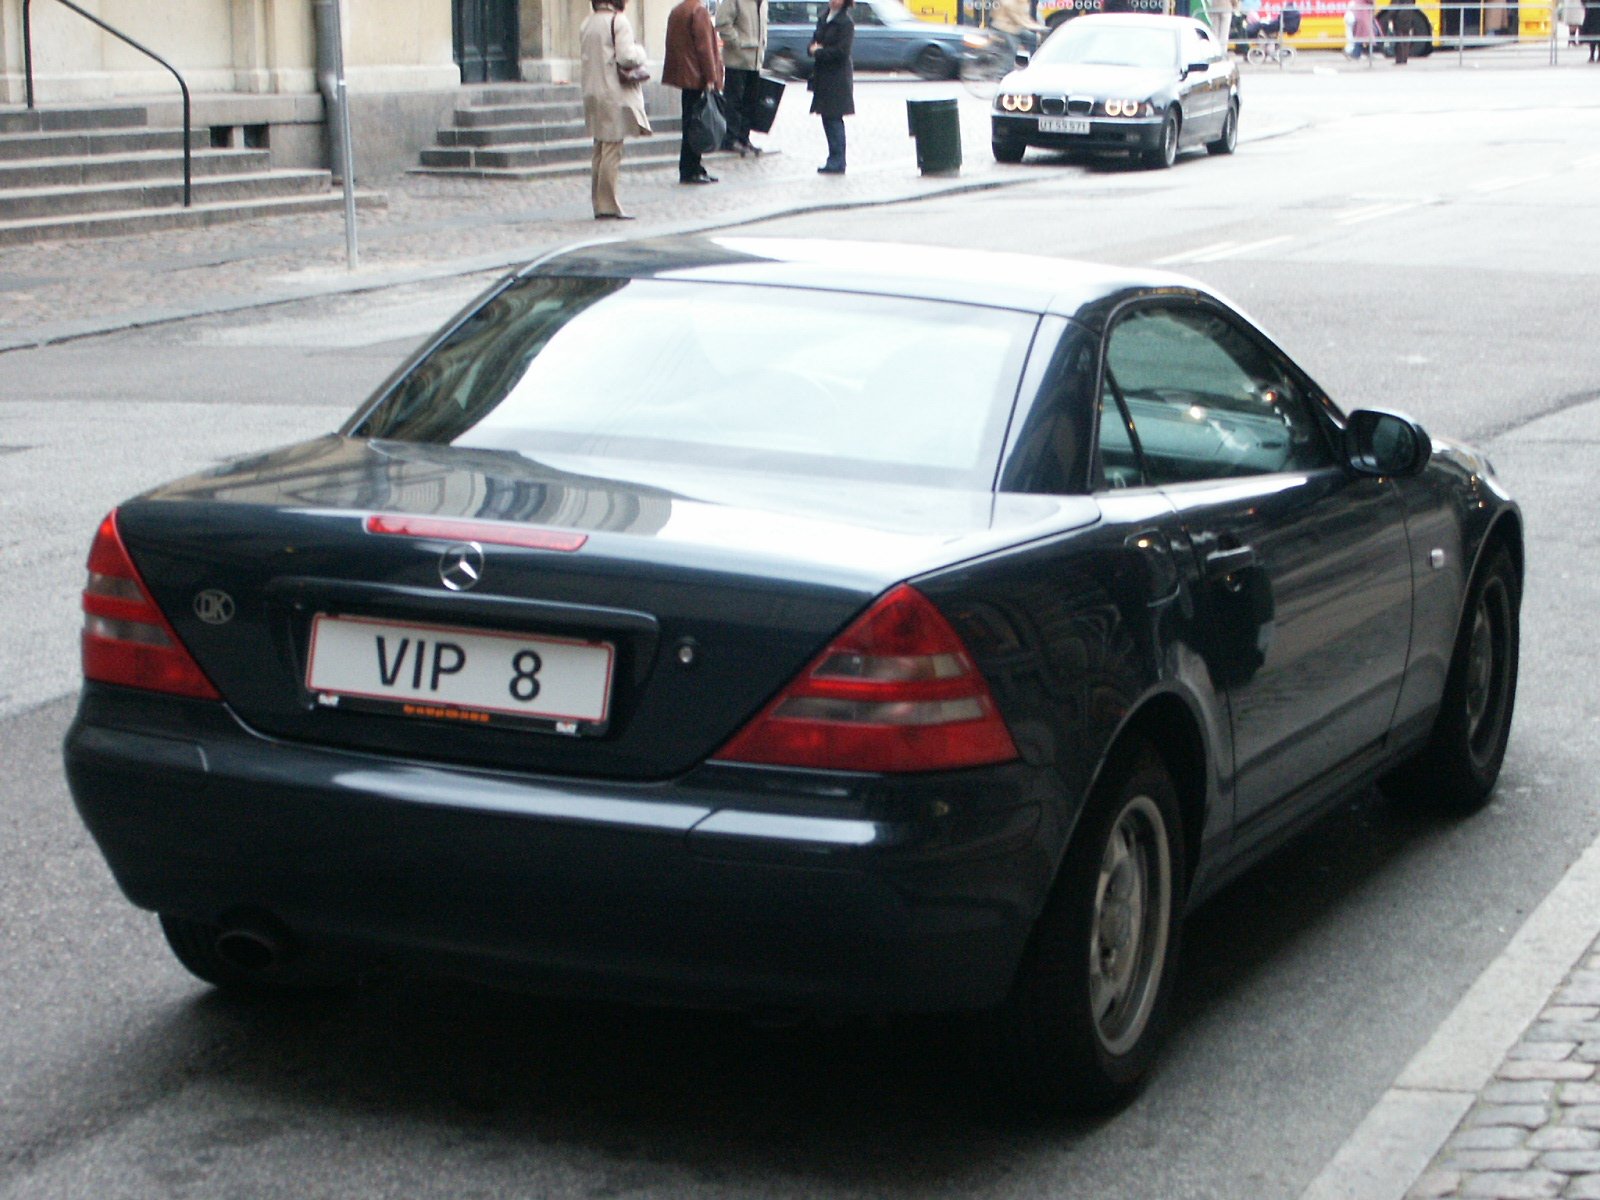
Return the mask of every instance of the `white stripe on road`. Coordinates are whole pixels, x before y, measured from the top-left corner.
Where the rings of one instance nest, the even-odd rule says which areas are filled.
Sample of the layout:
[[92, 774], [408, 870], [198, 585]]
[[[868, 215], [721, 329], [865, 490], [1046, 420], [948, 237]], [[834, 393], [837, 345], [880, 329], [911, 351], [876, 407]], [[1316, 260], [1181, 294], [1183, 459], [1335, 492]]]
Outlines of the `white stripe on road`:
[[1280, 235], [1247, 243], [1234, 245], [1225, 250], [1221, 250], [1208, 254], [1197, 254], [1188, 260], [1192, 262], [1212, 262], [1260, 250], [1293, 240], [1291, 235]]
[[1159, 266], [1191, 261], [1195, 261], [1201, 256], [1225, 251], [1237, 244], [1231, 241], [1223, 241], [1195, 250], [1189, 250], [1154, 260], [1151, 265]]
[[1397, 214], [1422, 206], [1430, 202], [1423, 200], [1409, 200], [1365, 207], [1360, 209], [1349, 210], [1333, 217], [1334, 223], [1344, 225], [1357, 223]]
[[1547, 172], [1531, 175], [1503, 177], [1482, 182], [1467, 189], [1471, 192], [1481, 194], [1504, 190], [1530, 183], [1539, 182], [1551, 178], [1552, 174]]

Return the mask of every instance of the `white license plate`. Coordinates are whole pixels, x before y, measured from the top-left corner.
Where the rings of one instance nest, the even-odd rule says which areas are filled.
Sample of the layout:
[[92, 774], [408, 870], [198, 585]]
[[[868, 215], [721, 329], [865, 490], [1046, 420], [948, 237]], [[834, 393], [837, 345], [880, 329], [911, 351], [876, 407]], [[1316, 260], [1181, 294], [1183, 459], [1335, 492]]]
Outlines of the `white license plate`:
[[607, 643], [318, 614], [313, 623], [306, 683], [322, 704], [336, 703], [339, 697], [393, 702], [412, 715], [469, 720], [473, 714], [498, 714], [563, 723], [599, 723], [607, 719], [615, 647]]
[[1069, 134], [1090, 134], [1090, 119], [1083, 117], [1041, 117], [1038, 124], [1039, 132], [1044, 133]]

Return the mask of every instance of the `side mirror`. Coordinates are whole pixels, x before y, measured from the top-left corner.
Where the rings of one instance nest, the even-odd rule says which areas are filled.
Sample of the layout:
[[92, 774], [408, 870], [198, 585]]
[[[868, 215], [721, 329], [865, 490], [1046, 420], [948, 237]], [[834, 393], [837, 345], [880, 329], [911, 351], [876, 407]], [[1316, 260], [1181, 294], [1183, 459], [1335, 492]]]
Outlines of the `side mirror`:
[[1014, 64], [1017, 69], [1023, 69], [1027, 67], [1032, 59], [1030, 53], [1026, 50], [1019, 49], [1014, 56]]
[[1350, 469], [1359, 474], [1374, 476], [1405, 476], [1419, 473], [1431, 457], [1431, 439], [1419, 423], [1401, 414], [1380, 410], [1359, 410], [1349, 415], [1343, 437], [1344, 454]]

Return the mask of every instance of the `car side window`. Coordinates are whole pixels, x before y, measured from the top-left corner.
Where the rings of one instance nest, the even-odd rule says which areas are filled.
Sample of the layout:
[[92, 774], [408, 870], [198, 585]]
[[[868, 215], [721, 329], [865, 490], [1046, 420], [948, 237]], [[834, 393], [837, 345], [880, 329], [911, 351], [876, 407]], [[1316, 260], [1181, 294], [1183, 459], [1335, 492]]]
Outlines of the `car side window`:
[[864, 26], [873, 26], [882, 24], [878, 15], [871, 5], [859, 3], [851, 7], [850, 14], [853, 22], [857, 27]]
[[1121, 390], [1151, 484], [1165, 484], [1321, 468], [1333, 463], [1333, 456], [1309, 401], [1282, 360], [1222, 314], [1201, 304], [1139, 308], [1117, 322], [1109, 337], [1105, 361], [1107, 387]]

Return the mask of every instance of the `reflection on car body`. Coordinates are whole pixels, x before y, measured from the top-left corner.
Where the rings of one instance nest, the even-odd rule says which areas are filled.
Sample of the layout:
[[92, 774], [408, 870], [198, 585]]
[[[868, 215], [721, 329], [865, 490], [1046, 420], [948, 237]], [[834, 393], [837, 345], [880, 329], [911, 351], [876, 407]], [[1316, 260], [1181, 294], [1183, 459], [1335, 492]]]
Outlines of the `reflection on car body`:
[[1217, 296], [1175, 275], [1022, 256], [730, 236], [596, 244], [550, 255], [498, 283], [405, 364], [338, 432], [154, 488], [107, 515], [93, 542], [84, 597], [84, 692], [64, 749], [73, 799], [130, 900], [159, 914], [172, 951], [202, 980], [263, 992], [338, 981], [378, 965], [408, 965], [569, 994], [762, 1010], [959, 1011], [990, 1083], [1033, 1103], [1102, 1107], [1124, 1101], [1147, 1075], [1160, 1041], [1185, 914], [1231, 876], [1334, 802], [1377, 779], [1394, 795], [1467, 811], [1490, 795], [1507, 743], [1515, 695], [1522, 517], [1485, 459], [1389, 412], [1345, 412], [1267, 336]]

